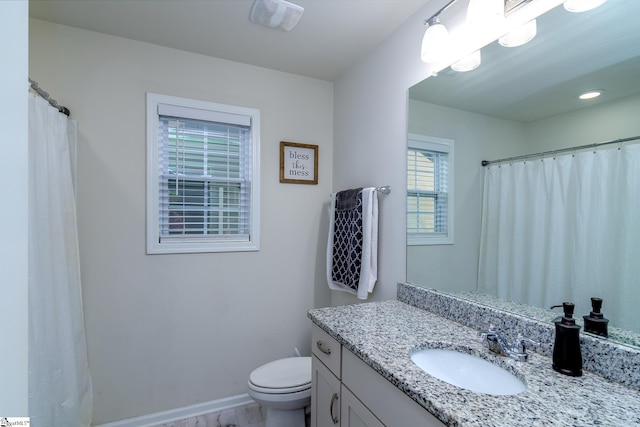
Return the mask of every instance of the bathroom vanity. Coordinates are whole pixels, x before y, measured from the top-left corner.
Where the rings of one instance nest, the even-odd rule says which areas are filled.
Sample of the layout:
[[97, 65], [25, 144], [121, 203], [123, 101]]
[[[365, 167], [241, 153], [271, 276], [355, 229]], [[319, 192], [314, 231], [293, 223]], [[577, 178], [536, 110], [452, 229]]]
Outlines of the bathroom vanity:
[[380, 375], [318, 326], [314, 325], [312, 331], [313, 356], [312, 361], [312, 403], [311, 407], [312, 427], [338, 426], [343, 427], [380, 427], [397, 425], [394, 421], [400, 419], [407, 425], [431, 427], [442, 426], [441, 422]]
[[[430, 426], [547, 426], [551, 425], [574, 426], [623, 426], [640, 425], [640, 392], [637, 386], [627, 386], [587, 371], [580, 377], [570, 377], [554, 372], [549, 356], [531, 352], [528, 361], [521, 362], [491, 353], [478, 339], [478, 328], [469, 327], [428, 310], [397, 300], [309, 310], [309, 317], [314, 323], [312, 332], [313, 360], [312, 427], [337, 426], [378, 426], [401, 427]], [[500, 396], [477, 393], [444, 382], [424, 372], [410, 358], [412, 351], [425, 348], [439, 348], [452, 349], [480, 357], [507, 370], [524, 382], [527, 390], [519, 394]], [[630, 364], [637, 367], [640, 358], [636, 357]], [[488, 320], [479, 315], [477, 322]], [[609, 364], [620, 367], [618, 362]]]

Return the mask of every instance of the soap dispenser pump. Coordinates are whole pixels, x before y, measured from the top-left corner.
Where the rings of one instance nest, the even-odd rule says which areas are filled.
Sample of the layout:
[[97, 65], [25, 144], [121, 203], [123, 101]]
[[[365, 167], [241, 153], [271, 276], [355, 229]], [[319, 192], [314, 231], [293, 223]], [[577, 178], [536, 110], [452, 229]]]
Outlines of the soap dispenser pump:
[[556, 371], [569, 376], [582, 376], [582, 359], [579, 334], [580, 332], [580, 326], [576, 324], [573, 316], [575, 305], [569, 302], [564, 302], [560, 305], [553, 306], [550, 308], [563, 307], [564, 315], [554, 321], [556, 333], [553, 351], [553, 363], [552, 367]]
[[607, 337], [608, 335], [608, 324], [609, 320], [603, 317], [605, 316], [601, 312], [602, 302], [604, 301], [600, 298], [591, 297], [592, 306], [592, 310], [588, 316], [583, 316], [584, 322], [584, 328], [585, 332], [593, 333], [600, 336]]

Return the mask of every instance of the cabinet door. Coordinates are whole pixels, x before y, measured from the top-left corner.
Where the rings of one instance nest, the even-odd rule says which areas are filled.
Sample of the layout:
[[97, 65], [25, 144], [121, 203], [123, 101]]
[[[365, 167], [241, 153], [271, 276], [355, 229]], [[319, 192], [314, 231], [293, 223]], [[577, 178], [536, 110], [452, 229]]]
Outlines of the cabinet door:
[[341, 405], [341, 412], [342, 422], [341, 427], [385, 427], [383, 423], [378, 420], [373, 414], [349, 389], [342, 385], [341, 392], [341, 396], [342, 400]]
[[314, 355], [312, 358], [312, 390], [311, 413], [311, 427], [340, 427], [340, 382], [336, 376]]

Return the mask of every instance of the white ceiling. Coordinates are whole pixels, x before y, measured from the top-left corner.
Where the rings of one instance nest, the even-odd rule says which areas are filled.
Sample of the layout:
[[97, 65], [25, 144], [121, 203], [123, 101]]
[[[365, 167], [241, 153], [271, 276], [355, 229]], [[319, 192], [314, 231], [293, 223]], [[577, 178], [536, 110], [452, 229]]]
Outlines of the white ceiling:
[[371, 51], [420, 8], [432, 0], [291, 0], [306, 9], [298, 25], [290, 33], [253, 24], [249, 19], [254, 0], [30, 0], [30, 16], [34, 18], [206, 55], [329, 81], [334, 81], [343, 72]]

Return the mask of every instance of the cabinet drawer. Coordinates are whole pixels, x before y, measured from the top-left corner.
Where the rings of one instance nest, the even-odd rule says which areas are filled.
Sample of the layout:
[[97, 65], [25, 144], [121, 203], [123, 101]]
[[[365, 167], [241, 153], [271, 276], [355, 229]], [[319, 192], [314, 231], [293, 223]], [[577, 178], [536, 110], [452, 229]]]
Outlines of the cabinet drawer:
[[342, 347], [340, 343], [316, 325], [313, 325], [312, 330], [312, 351], [315, 356], [339, 379], [341, 378], [341, 357]]

